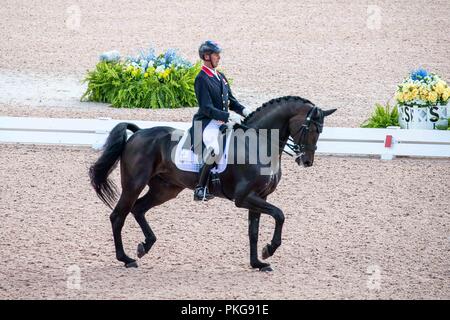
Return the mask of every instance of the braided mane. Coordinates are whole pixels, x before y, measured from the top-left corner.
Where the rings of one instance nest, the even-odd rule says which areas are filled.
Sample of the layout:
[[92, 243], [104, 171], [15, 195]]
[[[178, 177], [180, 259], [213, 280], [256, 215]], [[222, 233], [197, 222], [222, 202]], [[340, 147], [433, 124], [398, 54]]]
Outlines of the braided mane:
[[299, 100], [304, 103], [308, 103], [314, 106], [314, 104], [310, 101], [304, 98], [297, 96], [285, 96], [281, 97], [272, 99], [269, 101], [264, 103], [249, 115], [243, 122], [243, 124], [247, 124], [250, 121], [256, 120], [263, 116], [266, 112], [262, 112], [271, 108], [274, 104], [278, 104], [279, 107], [281, 101], [282, 102], [288, 102], [294, 100]]

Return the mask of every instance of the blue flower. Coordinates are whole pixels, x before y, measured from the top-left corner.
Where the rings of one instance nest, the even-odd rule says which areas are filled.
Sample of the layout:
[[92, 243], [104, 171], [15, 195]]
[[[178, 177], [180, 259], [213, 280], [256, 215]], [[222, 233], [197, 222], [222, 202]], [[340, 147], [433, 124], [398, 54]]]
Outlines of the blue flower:
[[120, 58], [120, 53], [116, 50], [112, 50], [114, 51], [103, 52], [99, 57], [100, 61], [111, 62], [117, 62]]
[[422, 69], [417, 69], [411, 73], [411, 79], [414, 80], [421, 80], [428, 76], [428, 72], [426, 70]]
[[127, 62], [135, 67], [140, 67], [144, 71], [150, 67], [156, 67], [162, 66], [164, 69], [173, 67], [177, 69], [181, 68], [186, 69], [192, 68], [193, 64], [178, 55], [176, 49], [169, 49], [165, 52], [157, 56], [156, 57], [154, 48], [150, 48], [146, 50], [141, 49], [136, 57], [130, 56], [126, 58]]
[[165, 65], [168, 66], [177, 58], [176, 50], [174, 49], [168, 49], [164, 55]]
[[[137, 56], [128, 56], [127, 59], [128, 62], [133, 63], [133, 62], [140, 65], [145, 65], [145, 69], [147, 67], [148, 61], [154, 60], [155, 58], [154, 48], [150, 48], [146, 50], [143, 49], [139, 50], [139, 52]], [[147, 64], [145, 63], [146, 61], [147, 63]]]
[[137, 64], [139, 62], [139, 58], [137, 57], [129, 56], [125, 59], [130, 63], [133, 64], [133, 63]]
[[155, 65], [156, 67], [161, 65], [165, 66], [166, 65], [166, 61], [164, 55], [161, 54], [160, 57], [159, 55], [155, 61]]
[[144, 59], [141, 59], [139, 62], [140, 65], [143, 72], [145, 72], [148, 66], [148, 61]]
[[150, 61], [155, 59], [155, 53], [154, 49], [150, 47], [150, 48], [146, 50], [142, 49], [140, 50], [139, 54], [138, 59], [143, 60], [145, 60]]
[[192, 67], [192, 64], [188, 61], [179, 56], [177, 56], [172, 60], [172, 64], [176, 67], [174, 68], [188, 68]]

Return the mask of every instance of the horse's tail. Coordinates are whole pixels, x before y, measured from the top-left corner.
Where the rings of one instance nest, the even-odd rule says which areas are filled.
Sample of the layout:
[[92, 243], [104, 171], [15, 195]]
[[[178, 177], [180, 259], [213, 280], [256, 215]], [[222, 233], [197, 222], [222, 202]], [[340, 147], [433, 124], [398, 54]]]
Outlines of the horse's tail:
[[117, 185], [110, 179], [108, 177], [112, 171], [116, 168], [118, 161], [123, 151], [127, 141], [127, 129], [132, 131], [133, 133], [141, 129], [134, 124], [123, 122], [115, 126], [110, 133], [103, 148], [104, 150], [102, 154], [99, 158], [89, 169], [89, 175], [91, 184], [96, 192], [98, 197], [109, 207], [112, 209], [114, 203], [117, 197]]

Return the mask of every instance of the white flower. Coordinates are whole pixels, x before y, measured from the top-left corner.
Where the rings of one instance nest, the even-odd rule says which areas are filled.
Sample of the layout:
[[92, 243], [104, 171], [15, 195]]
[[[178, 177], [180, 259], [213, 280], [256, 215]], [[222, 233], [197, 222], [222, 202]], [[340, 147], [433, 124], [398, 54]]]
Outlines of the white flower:
[[157, 74], [164, 72], [165, 68], [164, 65], [161, 65], [157, 67], [155, 71]]

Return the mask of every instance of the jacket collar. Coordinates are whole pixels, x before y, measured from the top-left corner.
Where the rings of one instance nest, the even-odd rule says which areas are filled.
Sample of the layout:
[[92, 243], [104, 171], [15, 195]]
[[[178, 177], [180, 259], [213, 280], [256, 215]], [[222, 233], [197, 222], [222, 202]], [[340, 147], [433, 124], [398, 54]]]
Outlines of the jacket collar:
[[202, 69], [209, 77], [215, 77], [215, 76], [211, 71], [209, 68], [204, 65], [203, 64]]

